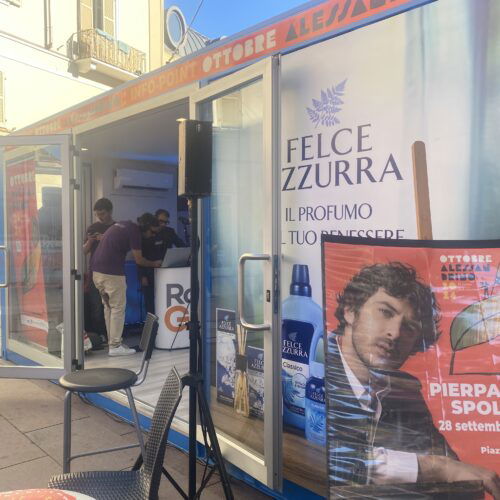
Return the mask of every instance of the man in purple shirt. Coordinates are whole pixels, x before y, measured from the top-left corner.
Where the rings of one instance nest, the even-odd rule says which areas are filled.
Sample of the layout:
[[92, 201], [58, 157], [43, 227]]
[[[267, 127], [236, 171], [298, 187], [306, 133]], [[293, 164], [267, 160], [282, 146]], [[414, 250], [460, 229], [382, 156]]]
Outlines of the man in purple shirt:
[[137, 224], [130, 221], [117, 222], [106, 231], [92, 256], [91, 263], [94, 284], [100, 293], [104, 307], [105, 320], [109, 338], [109, 356], [117, 356], [135, 354], [136, 351], [121, 343], [125, 317], [126, 297], [125, 261], [127, 253], [131, 251], [137, 265], [144, 267], [160, 267], [162, 260], [151, 261], [142, 257], [141, 242], [141, 237], [151, 237], [151, 227], [156, 224], [156, 219], [151, 213], [145, 213], [137, 219]]

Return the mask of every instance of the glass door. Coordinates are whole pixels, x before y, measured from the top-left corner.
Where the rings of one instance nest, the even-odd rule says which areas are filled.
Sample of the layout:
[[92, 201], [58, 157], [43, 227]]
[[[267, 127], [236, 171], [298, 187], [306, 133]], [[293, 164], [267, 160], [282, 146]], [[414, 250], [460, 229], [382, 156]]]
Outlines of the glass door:
[[191, 102], [191, 117], [213, 122], [212, 195], [204, 201], [202, 217], [202, 262], [203, 280], [202, 319], [205, 379], [207, 395], [223, 454], [228, 460], [271, 488], [281, 489], [281, 421], [280, 348], [278, 313], [278, 229], [273, 221], [278, 221], [278, 196], [273, 195], [277, 185], [276, 111], [277, 60], [268, 59], [210, 84], [197, 92]]
[[78, 276], [74, 263], [74, 191], [75, 187], [70, 135], [51, 136], [12, 136], [0, 138], [0, 161], [3, 201], [3, 229], [0, 234], [2, 262], [0, 268], [3, 273], [1, 323], [2, 359], [13, 363], [3, 363], [0, 367], [0, 377], [56, 379], [64, 373], [71, 370], [72, 361], [75, 357], [74, 327], [75, 307], [75, 280]]

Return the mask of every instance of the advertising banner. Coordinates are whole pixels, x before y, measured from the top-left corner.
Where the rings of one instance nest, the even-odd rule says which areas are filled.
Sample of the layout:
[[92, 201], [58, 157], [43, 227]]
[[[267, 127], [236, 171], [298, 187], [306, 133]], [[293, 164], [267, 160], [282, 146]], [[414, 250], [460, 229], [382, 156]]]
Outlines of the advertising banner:
[[6, 160], [6, 182], [7, 232], [10, 251], [10, 278], [13, 291], [9, 296], [12, 302], [10, 306], [11, 316], [11, 334], [15, 340], [35, 343], [43, 347], [47, 347], [47, 337], [49, 329], [40, 237], [38, 212], [37, 207], [35, 173], [36, 161], [33, 154], [20, 156], [12, 150], [9, 154], [10, 159]]
[[236, 341], [236, 314], [234, 310], [230, 310], [218, 308], [216, 310], [216, 371], [217, 401], [233, 406], [234, 402], [235, 375], [236, 365], [236, 354], [237, 350]]
[[[493, 1], [442, 0], [284, 56], [281, 62], [281, 209], [282, 357], [284, 440], [296, 441], [296, 435], [321, 445], [321, 413], [308, 411], [321, 399], [323, 366], [317, 353], [324, 337], [321, 309], [323, 278], [320, 264], [322, 235], [394, 240], [417, 238], [422, 221], [415, 193], [421, 191], [427, 192], [428, 223], [433, 238], [466, 240], [496, 238], [500, 232], [497, 210], [500, 181], [497, 164], [500, 147], [497, 139], [499, 86], [491, 84], [498, 73], [500, 37], [495, 27], [500, 19], [500, 3]], [[463, 373], [463, 359], [473, 354], [473, 346], [449, 360], [454, 373]], [[426, 165], [425, 186], [418, 186], [414, 179], [418, 168], [416, 144]]]
[[[322, 282], [320, 259], [321, 234], [328, 234], [390, 239], [415, 238], [417, 230], [413, 189], [412, 145], [421, 138], [406, 128], [407, 117], [405, 24], [403, 15], [283, 57], [282, 64], [281, 123], [281, 249], [283, 258], [282, 279], [282, 343], [283, 412], [285, 429], [319, 445], [325, 445], [325, 430], [317, 413], [311, 412], [306, 417], [306, 407], [312, 408], [316, 403], [306, 395], [309, 378], [323, 379], [323, 367], [317, 353], [322, 351], [323, 319], [321, 304]], [[318, 398], [321, 391], [315, 381], [316, 392], [308, 390]]]
[[500, 492], [500, 385], [500, 240], [474, 241], [421, 241], [413, 240], [385, 241], [324, 235], [322, 239], [325, 325], [325, 386], [327, 410], [327, 447], [330, 493], [333, 498], [343, 485], [390, 485], [404, 483], [409, 490], [418, 483], [419, 492], [451, 493], [456, 481], [470, 481], [453, 498], [479, 498], [484, 490], [498, 499]]
[[[235, 411], [247, 417], [251, 416], [263, 419], [264, 411], [264, 349], [251, 345], [246, 345], [246, 335], [244, 341], [244, 345], [239, 345], [243, 338], [237, 336], [237, 329], [242, 327], [236, 324], [236, 311], [216, 307], [216, 375], [217, 401], [235, 408]], [[239, 399], [235, 393], [238, 385], [238, 376], [244, 376], [241, 383], [244, 387]]]

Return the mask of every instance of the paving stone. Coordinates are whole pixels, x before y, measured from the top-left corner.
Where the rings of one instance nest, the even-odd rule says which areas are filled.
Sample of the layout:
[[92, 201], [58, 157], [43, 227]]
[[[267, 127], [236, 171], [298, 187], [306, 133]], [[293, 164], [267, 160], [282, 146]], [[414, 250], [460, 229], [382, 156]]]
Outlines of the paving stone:
[[[47, 381], [0, 379], [0, 490], [45, 487], [51, 475], [62, 473], [63, 401], [65, 391], [57, 385]], [[73, 453], [89, 451], [99, 448], [118, 446], [136, 442], [137, 438], [133, 426], [116, 420], [100, 409], [82, 402], [77, 396], [72, 397], [73, 422], [72, 439]], [[89, 470], [129, 470], [139, 454], [139, 447], [133, 449], [76, 459], [72, 464], [72, 471]], [[188, 485], [188, 455], [170, 445], [166, 452], [165, 467], [185, 490]], [[269, 498], [246, 484], [230, 479], [234, 495], [238, 499], [262, 499]], [[224, 498], [218, 475], [214, 475], [202, 495], [203, 499], [212, 500]], [[166, 478], [162, 476], [159, 499], [179, 498], [178, 493]], [[198, 484], [203, 474], [203, 466], [197, 463]]]
[[[113, 430], [123, 435], [131, 432], [135, 432], [134, 428], [131, 424], [126, 422], [115, 416], [110, 415], [102, 409], [97, 407], [90, 403], [86, 402], [76, 394], [73, 394], [72, 399], [72, 414], [73, 420], [91, 416], [101, 421], [102, 425], [108, 427], [111, 425]], [[63, 400], [66, 392], [62, 387], [49, 381], [40, 380], [34, 381], [33, 379], [32, 383], [41, 389], [48, 392], [59, 399]], [[121, 429], [118, 431], [118, 426]]]
[[8, 467], [0, 469], [0, 490], [4, 491], [20, 489], [37, 488], [43, 488], [47, 487], [48, 481], [52, 476], [60, 473], [61, 469], [60, 465], [47, 455], [38, 459], [32, 460]]
[[4, 418], [0, 416], [0, 469], [45, 456], [47, 454], [37, 446]]
[[58, 384], [48, 380], [29, 380], [32, 384], [47, 392], [61, 400], [64, 399], [65, 394], [65, 390], [60, 386]]
[[[63, 401], [28, 380], [12, 379], [0, 379], [0, 393], [2, 396], [2, 403], [0, 406], [0, 415], [5, 418], [19, 430], [23, 432], [28, 432], [59, 424], [63, 422]], [[84, 417], [88, 415], [81, 405], [75, 404], [72, 413], [72, 419], [76, 420]], [[22, 397], [18, 396], [22, 393]]]
[[[84, 406], [88, 416], [94, 419], [99, 426], [106, 428], [120, 435], [124, 435], [132, 433], [135, 435], [135, 427], [130, 423], [124, 421], [116, 416], [106, 412], [102, 409], [87, 403], [79, 402]], [[73, 401], [74, 403], [80, 398], [73, 396]]]
[[[95, 419], [90, 417], [77, 420], [72, 423], [72, 454], [87, 452], [99, 449], [126, 445], [138, 442], [134, 434], [122, 436], [118, 433], [104, 427]], [[72, 462], [71, 471], [100, 470], [119, 470], [132, 467], [139, 453], [139, 447], [125, 450], [79, 458]], [[62, 465], [63, 424], [26, 433], [26, 435], [52, 458]]]

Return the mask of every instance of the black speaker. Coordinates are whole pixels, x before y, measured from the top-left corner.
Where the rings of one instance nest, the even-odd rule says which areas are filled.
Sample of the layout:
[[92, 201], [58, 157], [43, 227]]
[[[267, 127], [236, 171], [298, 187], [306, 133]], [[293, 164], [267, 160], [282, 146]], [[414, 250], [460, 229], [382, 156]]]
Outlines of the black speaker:
[[211, 191], [212, 169], [212, 123], [207, 121], [189, 120], [183, 119], [179, 121], [179, 158], [178, 181], [178, 195], [186, 197], [195, 196], [201, 197], [210, 195]]

